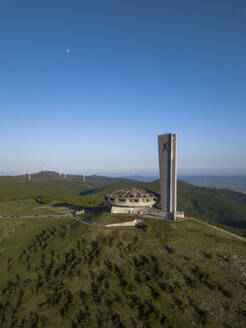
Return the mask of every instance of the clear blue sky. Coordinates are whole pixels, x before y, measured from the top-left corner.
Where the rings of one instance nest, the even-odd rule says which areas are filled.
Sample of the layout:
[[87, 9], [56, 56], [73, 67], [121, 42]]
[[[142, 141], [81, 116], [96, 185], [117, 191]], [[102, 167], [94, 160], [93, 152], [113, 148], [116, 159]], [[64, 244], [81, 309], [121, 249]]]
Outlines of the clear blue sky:
[[179, 133], [179, 172], [221, 172], [246, 173], [246, 0], [97, 0], [0, 0], [0, 148], [1, 152], [0, 169], [14, 171], [29, 168], [40, 171], [45, 164], [48, 169], [68, 169], [80, 172], [130, 173], [151, 174], [158, 168], [157, 145], [157, 135], [166, 132]]

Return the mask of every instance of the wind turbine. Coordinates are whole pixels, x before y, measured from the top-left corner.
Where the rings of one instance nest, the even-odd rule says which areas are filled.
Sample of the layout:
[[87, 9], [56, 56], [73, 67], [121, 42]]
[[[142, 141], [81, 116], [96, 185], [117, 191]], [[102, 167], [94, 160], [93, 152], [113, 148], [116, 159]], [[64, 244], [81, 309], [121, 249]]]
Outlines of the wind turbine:
[[29, 169], [28, 180], [31, 181], [31, 173]]

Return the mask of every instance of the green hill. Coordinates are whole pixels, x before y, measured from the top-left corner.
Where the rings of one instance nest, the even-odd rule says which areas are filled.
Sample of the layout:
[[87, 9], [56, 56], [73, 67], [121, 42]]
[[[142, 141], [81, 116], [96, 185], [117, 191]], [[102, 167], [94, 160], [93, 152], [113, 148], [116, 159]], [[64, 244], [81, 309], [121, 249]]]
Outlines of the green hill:
[[91, 189], [95, 189], [99, 187], [98, 183], [92, 182], [86, 182], [83, 184], [76, 182], [68, 182], [64, 181], [54, 180], [55, 181], [35, 182], [27, 183], [29, 182], [17, 182], [13, 181], [9, 182], [4, 182], [0, 183], [0, 201], [6, 201], [22, 199], [26, 199], [36, 197], [40, 194], [45, 193], [52, 194], [56, 193], [60, 194], [73, 195], [77, 195], [81, 193]]
[[[199, 187], [192, 185], [182, 181], [178, 181], [178, 210], [184, 211], [186, 216], [191, 216], [207, 220], [211, 223], [215, 223], [225, 225], [229, 227], [240, 229], [242, 235], [246, 235], [246, 195], [244, 194], [228, 190]], [[44, 202], [50, 202], [54, 200], [60, 200], [67, 203], [86, 207], [105, 207], [106, 205], [104, 198], [104, 195], [109, 192], [119, 189], [129, 187], [139, 186], [159, 193], [160, 189], [159, 180], [151, 182], [122, 181], [104, 186], [94, 191], [88, 195], [77, 196], [57, 195], [43, 195]]]
[[[126, 328], [150, 327], [179, 328], [201, 327], [244, 328], [246, 324], [246, 280], [245, 243], [199, 222], [190, 219], [178, 222], [153, 220], [144, 218], [148, 232], [141, 230], [107, 230], [86, 225], [73, 219], [36, 218], [32, 219], [6, 219], [0, 218], [0, 328], [79, 327]], [[122, 180], [112, 183], [93, 181], [81, 182], [81, 177], [71, 176], [66, 181], [52, 172], [45, 175], [41, 173], [34, 175], [30, 184], [22, 177], [0, 177], [0, 215], [26, 215], [37, 212], [49, 215], [62, 212], [71, 206], [78, 206], [87, 208], [86, 216], [93, 221], [100, 223], [118, 222], [138, 218], [137, 216], [117, 215], [113, 216], [106, 213], [104, 194], [122, 188], [133, 186], [139, 186], [159, 193], [159, 180], [152, 182], [141, 182]], [[242, 234], [246, 232], [246, 195], [231, 191], [197, 187], [179, 180], [178, 185], [178, 209], [185, 211], [186, 216], [191, 216], [217, 224], [225, 224], [229, 227], [238, 227], [237, 233]], [[38, 197], [48, 204], [42, 205], [34, 201]]]
[[34, 198], [41, 194], [75, 195], [86, 194], [101, 188], [105, 185], [121, 181], [130, 182], [130, 180], [119, 178], [114, 178], [99, 176], [87, 176], [85, 183], [83, 180], [83, 176], [75, 175], [67, 175], [66, 180], [56, 172], [39, 172], [31, 175], [31, 181], [29, 181], [28, 176], [0, 176], [0, 201], [9, 201], [26, 199], [30, 198]]
[[[66, 181], [56, 173], [52, 172], [41, 172], [32, 176], [31, 183], [25, 180], [23, 176], [15, 177], [0, 177], [0, 202], [5, 202], [35, 198], [41, 195], [43, 200], [48, 203], [57, 200], [69, 205], [74, 205], [92, 208], [93, 207], [100, 207], [103, 209], [106, 205], [104, 198], [104, 194], [114, 190], [131, 186], [140, 186], [159, 193], [160, 187], [159, 180], [152, 182], [139, 182], [131, 180], [96, 176], [88, 177], [84, 183], [81, 176], [68, 176]], [[194, 186], [183, 181], [178, 181], [178, 209], [184, 211], [186, 215], [205, 219], [212, 223], [221, 224], [230, 227], [240, 229], [241, 233], [246, 235], [246, 195], [244, 194], [228, 190], [208, 188]], [[94, 180], [90, 182], [89, 178]]]
[[136, 328], [145, 325], [152, 328], [165, 327], [171, 328], [212, 327], [244, 328], [246, 324], [246, 301], [245, 254], [245, 243], [232, 238], [199, 223], [189, 220], [174, 223], [170, 221], [145, 220], [151, 225], [152, 230], [148, 233], [141, 230], [113, 231], [92, 227], [71, 219], [66, 220], [50, 219], [31, 219], [7, 220], [0, 220], [0, 328], [39, 327], [65, 328], [86, 327], [99, 328], [132, 327]]
[[178, 206], [184, 210], [187, 215], [208, 219], [209, 221], [219, 223], [225, 225], [242, 229], [246, 232], [246, 195], [244, 194], [228, 190], [208, 188], [196, 187], [192, 185], [188, 184], [184, 182], [180, 182], [179, 185], [178, 202]]
[[[246, 195], [241, 193], [228, 190], [199, 187], [197, 187], [182, 181], [178, 181], [178, 210], [184, 211], [186, 216], [191, 216], [201, 218], [213, 223], [217, 223], [232, 227], [241, 229], [246, 236]], [[103, 200], [103, 195], [108, 192], [126, 187], [127, 185], [134, 186], [141, 186], [145, 188], [160, 193], [160, 187], [159, 180], [153, 182], [147, 183], [134, 182], [128, 183], [122, 182], [104, 187], [102, 189], [95, 192], [95, 198], [101, 201]]]
[[[106, 185], [122, 181], [129, 182], [134, 180], [126, 178], [118, 177], [110, 177], [104, 176], [92, 175], [90, 176], [86, 176], [86, 180], [90, 181], [91, 182], [96, 182], [101, 184]], [[75, 174], [74, 178], [78, 178], [80, 179], [84, 177], [82, 176], [76, 176]]]

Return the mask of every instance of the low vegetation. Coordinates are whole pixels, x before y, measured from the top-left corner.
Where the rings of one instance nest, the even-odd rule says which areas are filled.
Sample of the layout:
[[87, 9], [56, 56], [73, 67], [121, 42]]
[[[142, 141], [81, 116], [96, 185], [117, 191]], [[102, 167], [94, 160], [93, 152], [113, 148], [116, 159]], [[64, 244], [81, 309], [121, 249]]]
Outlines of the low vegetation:
[[147, 225], [152, 228], [147, 232], [142, 230], [118, 231], [103, 230], [85, 225], [73, 220], [39, 219], [31, 221], [27, 219], [11, 220], [4, 219], [0, 223], [0, 257], [1, 261], [0, 276], [0, 326], [4, 328], [11, 327], [139, 327], [150, 327], [246, 327], [246, 279], [245, 244], [205, 227], [198, 222], [186, 221], [175, 223], [146, 220]]
[[[40, 218], [40, 215], [66, 214], [76, 209], [85, 208], [85, 214], [88, 219], [98, 223], [114, 223], [139, 218], [132, 215], [108, 215], [104, 197], [104, 193], [130, 186], [140, 186], [159, 193], [159, 181], [148, 183], [132, 181], [109, 181], [105, 177], [84, 183], [80, 177], [71, 177], [66, 181], [53, 173], [36, 175], [30, 184], [21, 177], [12, 178], [6, 177], [0, 179], [0, 215], [17, 216], [20, 218], [0, 219], [0, 328], [79, 327], [136, 328], [140, 327], [153, 328], [164, 327], [168, 328], [205, 327], [238, 328], [246, 326], [246, 279], [245, 242], [236, 239], [229, 235], [211, 228], [198, 221], [188, 219], [178, 222], [153, 220], [145, 218], [145, 229], [118, 230], [110, 230], [84, 224], [74, 219]], [[179, 180], [178, 187], [178, 208], [185, 211], [186, 216], [192, 216], [216, 225], [225, 224], [228, 229], [244, 236], [246, 229], [246, 196], [232, 191], [195, 187]], [[36, 215], [33, 220], [21, 216]]]

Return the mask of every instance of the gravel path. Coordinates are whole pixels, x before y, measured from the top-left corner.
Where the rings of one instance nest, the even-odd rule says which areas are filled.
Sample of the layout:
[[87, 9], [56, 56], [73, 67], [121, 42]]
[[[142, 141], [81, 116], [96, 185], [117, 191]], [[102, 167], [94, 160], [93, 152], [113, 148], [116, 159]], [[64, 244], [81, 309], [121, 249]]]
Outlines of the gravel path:
[[246, 239], [245, 238], [228, 231], [213, 225], [207, 223], [197, 219], [193, 218], [189, 218], [189, 219], [203, 224], [209, 227], [214, 229], [231, 236], [240, 240], [246, 242]]

